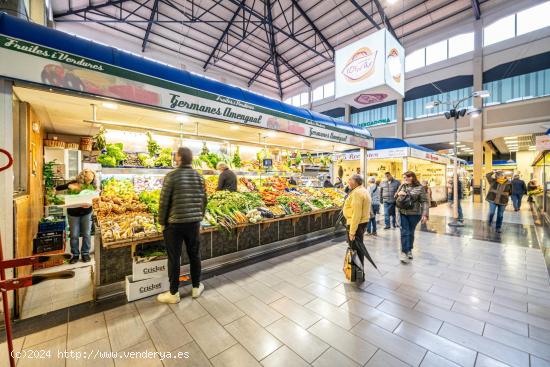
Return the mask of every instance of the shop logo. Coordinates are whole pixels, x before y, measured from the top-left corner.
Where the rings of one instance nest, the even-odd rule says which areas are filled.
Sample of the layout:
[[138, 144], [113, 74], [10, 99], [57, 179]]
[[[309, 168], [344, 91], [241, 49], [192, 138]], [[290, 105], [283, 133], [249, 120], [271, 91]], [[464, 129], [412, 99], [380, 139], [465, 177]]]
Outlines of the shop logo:
[[374, 52], [367, 47], [363, 47], [356, 51], [351, 57], [343, 68], [342, 73], [345, 78], [348, 82], [358, 82], [363, 80], [369, 77], [374, 73], [375, 69], [375, 62], [377, 54], [377, 51]]
[[361, 104], [366, 105], [373, 104], [381, 102], [387, 98], [389, 94], [383, 93], [369, 93], [367, 94], [361, 94], [354, 99], [355, 102]]
[[401, 81], [402, 76], [401, 74], [402, 66], [398, 51], [396, 48], [392, 48], [389, 53], [387, 57], [387, 63], [390, 74], [396, 83], [400, 83]]

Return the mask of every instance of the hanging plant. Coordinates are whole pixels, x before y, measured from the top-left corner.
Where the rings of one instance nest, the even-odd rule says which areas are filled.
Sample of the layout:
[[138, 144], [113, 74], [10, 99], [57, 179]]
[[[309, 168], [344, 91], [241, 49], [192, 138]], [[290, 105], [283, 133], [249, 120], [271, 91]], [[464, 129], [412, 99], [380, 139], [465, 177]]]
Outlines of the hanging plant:
[[342, 179], [344, 174], [344, 171], [342, 166], [340, 165], [338, 169], [338, 177]]
[[239, 146], [237, 146], [232, 159], [232, 163], [235, 168], [241, 168], [242, 166], [242, 162], [241, 160]]
[[146, 134], [147, 138], [147, 146], [148, 152], [150, 157], [153, 157], [160, 153], [161, 149], [160, 145], [154, 140], [151, 133], [147, 132]]
[[105, 130], [103, 126], [101, 126], [98, 132], [93, 138], [93, 146], [94, 150], [96, 150], [103, 151], [106, 147], [106, 145]]

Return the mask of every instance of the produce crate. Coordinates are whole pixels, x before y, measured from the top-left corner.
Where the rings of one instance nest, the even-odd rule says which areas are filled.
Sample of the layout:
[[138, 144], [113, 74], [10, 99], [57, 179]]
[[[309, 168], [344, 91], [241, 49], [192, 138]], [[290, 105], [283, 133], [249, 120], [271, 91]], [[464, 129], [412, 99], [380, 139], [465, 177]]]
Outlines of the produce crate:
[[57, 251], [64, 251], [65, 247], [65, 231], [58, 231], [56, 232], [38, 233], [37, 237], [33, 241], [33, 254], [42, 254], [46, 252]]
[[169, 282], [168, 277], [156, 278], [152, 278], [143, 280], [135, 281], [132, 276], [126, 276], [126, 293], [128, 301], [132, 301], [144, 298], [164, 292], [169, 289]]
[[139, 258], [134, 257], [132, 266], [132, 270], [133, 280], [136, 281], [153, 278], [168, 277], [167, 264], [167, 258], [164, 258], [151, 261], [139, 262]]
[[[37, 270], [61, 265], [65, 262], [64, 261], [63, 259], [57, 259], [53, 260], [50, 260], [45, 262], [34, 264], [33, 265], [33, 270]], [[46, 255], [63, 254], [65, 250], [60, 250], [58, 251], [52, 251], [41, 254], [42, 255]]]
[[45, 222], [40, 222], [38, 232], [41, 233], [53, 232], [64, 231], [66, 228], [66, 223], [64, 217], [61, 220], [61, 218], [57, 220], [53, 221]]

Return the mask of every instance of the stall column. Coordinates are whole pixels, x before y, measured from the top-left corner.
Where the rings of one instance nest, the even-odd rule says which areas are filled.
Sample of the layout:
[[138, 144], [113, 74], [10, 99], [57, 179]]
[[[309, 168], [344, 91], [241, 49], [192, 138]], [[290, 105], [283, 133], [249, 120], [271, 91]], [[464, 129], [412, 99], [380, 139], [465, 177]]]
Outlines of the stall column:
[[367, 149], [365, 148], [360, 148], [360, 158], [359, 162], [360, 172], [363, 177], [366, 178], [367, 172]]
[[[404, 173], [408, 171], [408, 158], [406, 157], [401, 158], [403, 159], [402, 168], [403, 168], [402, 172]], [[399, 180], [403, 179], [401, 177], [397, 177], [398, 181]]]
[[404, 123], [405, 125], [404, 116], [404, 102], [403, 98], [398, 98], [396, 102], [396, 137], [400, 139], [404, 139], [405, 138]]
[[[473, 148], [474, 152], [473, 159], [473, 201], [481, 203], [483, 200], [482, 186], [483, 176], [483, 147], [484, 143], [483, 134], [483, 112], [478, 116], [470, 115], [470, 124], [473, 129]], [[474, 37], [475, 49], [473, 63], [473, 90], [483, 90], [483, 46], [482, 39], [483, 25], [481, 20], [478, 20], [473, 23], [475, 28]], [[474, 109], [482, 109], [482, 98], [473, 98]]]
[[351, 123], [351, 105], [347, 104], [345, 104], [344, 107], [344, 118], [345, 122]]

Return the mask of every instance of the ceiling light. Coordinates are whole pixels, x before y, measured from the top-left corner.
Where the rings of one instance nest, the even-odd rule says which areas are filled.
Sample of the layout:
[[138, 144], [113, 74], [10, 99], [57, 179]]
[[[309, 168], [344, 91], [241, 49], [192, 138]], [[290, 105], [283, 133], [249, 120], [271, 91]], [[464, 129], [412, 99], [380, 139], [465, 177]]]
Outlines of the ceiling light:
[[118, 106], [116, 103], [110, 102], [103, 102], [102, 105], [103, 107], [108, 109], [115, 110], [119, 107]]
[[531, 146], [527, 149], [530, 151], [535, 151], [536, 150], [536, 146]]
[[272, 138], [276, 136], [276, 133], [274, 131], [270, 131], [266, 133], [266, 136]]
[[177, 115], [175, 119], [180, 122], [188, 122], [189, 120], [189, 118], [187, 116], [183, 115]]
[[[454, 142], [449, 142], [450, 145], [454, 145], [456, 143]], [[462, 142], [458, 141], [457, 140], [456, 144], [460, 144]]]
[[303, 137], [299, 137], [296, 139], [300, 142], [306, 141], [305, 140], [305, 138]]
[[230, 130], [239, 130], [240, 127], [236, 125], [231, 125], [230, 128]]
[[513, 140], [517, 140], [518, 137], [516, 136], [512, 137], [504, 137], [503, 139], [506, 141]]

